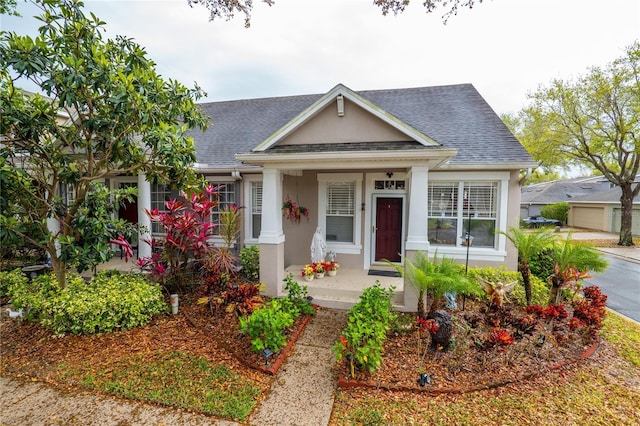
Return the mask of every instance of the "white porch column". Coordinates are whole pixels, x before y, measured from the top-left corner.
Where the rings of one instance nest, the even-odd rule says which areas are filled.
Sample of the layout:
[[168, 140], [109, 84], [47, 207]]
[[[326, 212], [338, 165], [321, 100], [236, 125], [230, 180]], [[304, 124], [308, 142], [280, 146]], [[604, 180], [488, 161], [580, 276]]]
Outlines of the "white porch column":
[[420, 250], [427, 251], [429, 248], [428, 235], [428, 218], [427, 214], [428, 210], [428, 167], [412, 167], [409, 174], [410, 180], [409, 210], [407, 232], [407, 237], [405, 245], [405, 251], [416, 251]]
[[282, 203], [282, 175], [279, 169], [265, 168], [263, 172], [263, 199], [261, 223], [261, 232], [259, 237], [260, 257], [260, 281], [265, 284], [265, 292], [271, 296], [278, 296], [281, 292], [283, 286], [284, 272], [284, 245], [285, 237], [283, 232], [281, 207]]
[[151, 239], [151, 221], [149, 217], [146, 213], [145, 209], [151, 210], [151, 186], [150, 182], [146, 180], [146, 176], [143, 172], [139, 172], [138, 177], [138, 196], [137, 200], [138, 212], [138, 221], [140, 228], [138, 236], [138, 254], [139, 258], [143, 258], [150, 257], [152, 254], [151, 246], [143, 241]]
[[[428, 252], [429, 248], [428, 235], [428, 167], [412, 167], [409, 173], [409, 209], [407, 231], [407, 238], [405, 244], [405, 256], [411, 260], [414, 260], [416, 251], [424, 251]], [[418, 300], [416, 292], [409, 287], [405, 281], [404, 290], [404, 309], [408, 311], [412, 312], [416, 309]]]
[[[46, 224], [47, 222], [47, 228], [50, 233], [55, 236], [59, 233], [61, 228], [59, 220], [55, 217], [47, 217]], [[56, 237], [55, 243], [57, 257], [61, 255], [61, 248], [59, 240]]]

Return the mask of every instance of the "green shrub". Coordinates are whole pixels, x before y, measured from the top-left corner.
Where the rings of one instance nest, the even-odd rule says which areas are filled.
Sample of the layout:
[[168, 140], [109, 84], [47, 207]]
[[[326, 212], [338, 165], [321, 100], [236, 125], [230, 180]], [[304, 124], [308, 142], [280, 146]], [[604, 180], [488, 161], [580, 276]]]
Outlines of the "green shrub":
[[555, 262], [553, 257], [553, 253], [551, 248], [547, 248], [537, 255], [531, 258], [528, 263], [530, 268], [531, 275], [537, 277], [541, 280], [546, 281], [548, 277], [554, 273], [554, 268]]
[[247, 246], [240, 250], [240, 254], [241, 268], [242, 272], [247, 280], [253, 282], [258, 282], [259, 280], [260, 265], [259, 260], [260, 253], [257, 244], [252, 246]]
[[395, 288], [383, 289], [377, 280], [375, 285], [364, 290], [360, 297], [360, 301], [349, 310], [347, 327], [343, 330], [340, 340], [333, 347], [338, 362], [345, 358], [349, 361], [352, 377], [356, 366], [373, 373], [380, 365], [382, 360], [382, 353], [383, 345], [396, 315], [392, 311], [391, 301]]
[[567, 224], [568, 220], [568, 214], [569, 206], [568, 202], [560, 202], [552, 204], [543, 206], [541, 209], [540, 214], [544, 217], [551, 219], [555, 219], [560, 221], [564, 224]]
[[2, 297], [10, 295], [10, 288], [17, 286], [25, 286], [28, 282], [28, 278], [22, 272], [20, 268], [17, 268], [11, 271], [0, 271], [0, 297]]
[[293, 279], [293, 274], [289, 273], [285, 279], [285, 291], [287, 291], [287, 298], [294, 304], [301, 314], [308, 315], [314, 314], [315, 312], [308, 298], [308, 292], [307, 294], [308, 287], [305, 285], [301, 285]]
[[259, 353], [265, 349], [269, 349], [275, 353], [286, 345], [286, 337], [283, 332], [288, 328], [292, 326], [299, 312], [295, 306], [290, 300], [286, 299], [274, 299], [264, 306], [256, 310], [249, 317], [240, 317], [239, 331], [251, 337], [252, 350]]
[[167, 305], [164, 301], [160, 286], [151, 282], [141, 275], [126, 274], [110, 271], [99, 272], [89, 283], [77, 274], [69, 274], [66, 288], [60, 289], [53, 274], [38, 276], [30, 283], [12, 289], [12, 297], [16, 307], [30, 308], [30, 316], [58, 335], [69, 333], [74, 334], [84, 334], [105, 333], [123, 329], [127, 329], [147, 324], [153, 316], [167, 311]]
[[[477, 278], [480, 277], [491, 282], [500, 282], [507, 283], [517, 281], [519, 282], [512, 291], [506, 296], [511, 303], [526, 306], [526, 299], [522, 277], [520, 273], [516, 271], [510, 271], [504, 265], [498, 268], [486, 267], [485, 268], [477, 267], [468, 269], [468, 274], [479, 287], [482, 300], [489, 300]], [[549, 290], [545, 282], [534, 276], [531, 277], [532, 295], [532, 304], [536, 304], [547, 305]]]

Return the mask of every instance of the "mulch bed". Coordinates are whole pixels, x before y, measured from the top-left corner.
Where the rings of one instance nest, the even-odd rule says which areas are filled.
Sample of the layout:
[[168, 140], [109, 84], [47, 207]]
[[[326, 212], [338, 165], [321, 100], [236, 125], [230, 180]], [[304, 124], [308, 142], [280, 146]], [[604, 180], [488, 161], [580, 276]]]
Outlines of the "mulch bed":
[[[427, 331], [420, 334], [413, 329], [408, 330], [414, 317], [407, 319], [407, 330], [397, 330], [390, 335], [384, 346], [382, 365], [373, 374], [356, 369], [355, 378], [351, 377], [347, 363], [341, 364], [339, 387], [371, 387], [382, 389], [436, 393], [462, 393], [498, 387], [527, 380], [573, 364], [593, 354], [598, 346], [597, 340], [583, 334], [569, 330], [565, 323], [571, 316], [571, 309], [567, 307], [568, 319], [540, 320], [532, 334], [519, 332], [512, 326], [501, 327], [517, 338], [512, 344], [505, 346], [498, 344], [490, 348], [481, 348], [480, 344], [487, 341], [488, 336], [493, 327], [488, 320], [490, 313], [478, 314], [487, 307], [479, 302], [467, 302], [466, 310], [459, 309], [449, 310], [454, 319], [453, 344], [449, 350], [429, 351], [427, 347], [430, 339]], [[509, 311], [513, 317], [527, 315], [522, 308], [512, 307]], [[430, 383], [421, 386], [418, 381], [422, 373], [428, 374]]]
[[268, 365], [260, 354], [251, 351], [251, 338], [238, 332], [238, 316], [234, 313], [212, 313], [208, 306], [196, 304], [198, 294], [181, 296], [179, 314], [155, 317], [147, 326], [125, 331], [89, 336], [70, 336], [56, 337], [39, 325], [8, 318], [3, 309], [0, 321], [0, 373], [28, 376], [42, 381], [74, 385], [78, 383], [65, 383], [60, 371], [67, 369], [91, 367], [96, 370], [108, 369], [122, 359], [138, 355], [151, 355], [156, 352], [171, 351], [183, 351], [205, 357], [214, 363], [222, 364], [257, 383], [265, 390], [269, 387], [276, 367], [280, 365], [308, 321], [308, 317], [299, 317], [287, 333], [290, 337], [288, 346], [272, 357]]

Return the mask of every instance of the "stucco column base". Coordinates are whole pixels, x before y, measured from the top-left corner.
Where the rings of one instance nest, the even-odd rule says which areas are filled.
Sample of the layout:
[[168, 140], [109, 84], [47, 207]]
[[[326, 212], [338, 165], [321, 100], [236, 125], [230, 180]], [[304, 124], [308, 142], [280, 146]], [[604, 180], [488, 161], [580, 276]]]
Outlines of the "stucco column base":
[[272, 297], [276, 297], [282, 294], [284, 285], [283, 281], [285, 277], [284, 274], [284, 242], [280, 243], [260, 243], [260, 281], [265, 285], [264, 290], [265, 294]]
[[[417, 312], [417, 306], [418, 300], [417, 293], [413, 287], [407, 283], [406, 273], [404, 276], [403, 294], [403, 298], [404, 307], [402, 310], [405, 312]], [[414, 261], [417, 250], [405, 250], [405, 257], [410, 260]]]

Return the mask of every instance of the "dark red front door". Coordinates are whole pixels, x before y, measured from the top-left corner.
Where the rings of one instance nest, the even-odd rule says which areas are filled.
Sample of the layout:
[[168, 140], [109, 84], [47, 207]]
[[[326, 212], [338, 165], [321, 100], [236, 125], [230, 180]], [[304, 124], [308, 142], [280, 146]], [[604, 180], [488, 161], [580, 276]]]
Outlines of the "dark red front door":
[[376, 230], [375, 243], [376, 247], [375, 254], [375, 261], [386, 259], [393, 262], [400, 262], [402, 230], [402, 198], [376, 198]]
[[[126, 202], [120, 206], [119, 211], [118, 217], [125, 220], [130, 223], [137, 224], [138, 222], [138, 211], [137, 198], [136, 196], [132, 202]], [[138, 186], [134, 183], [120, 183], [120, 188], [124, 188], [132, 186]]]

